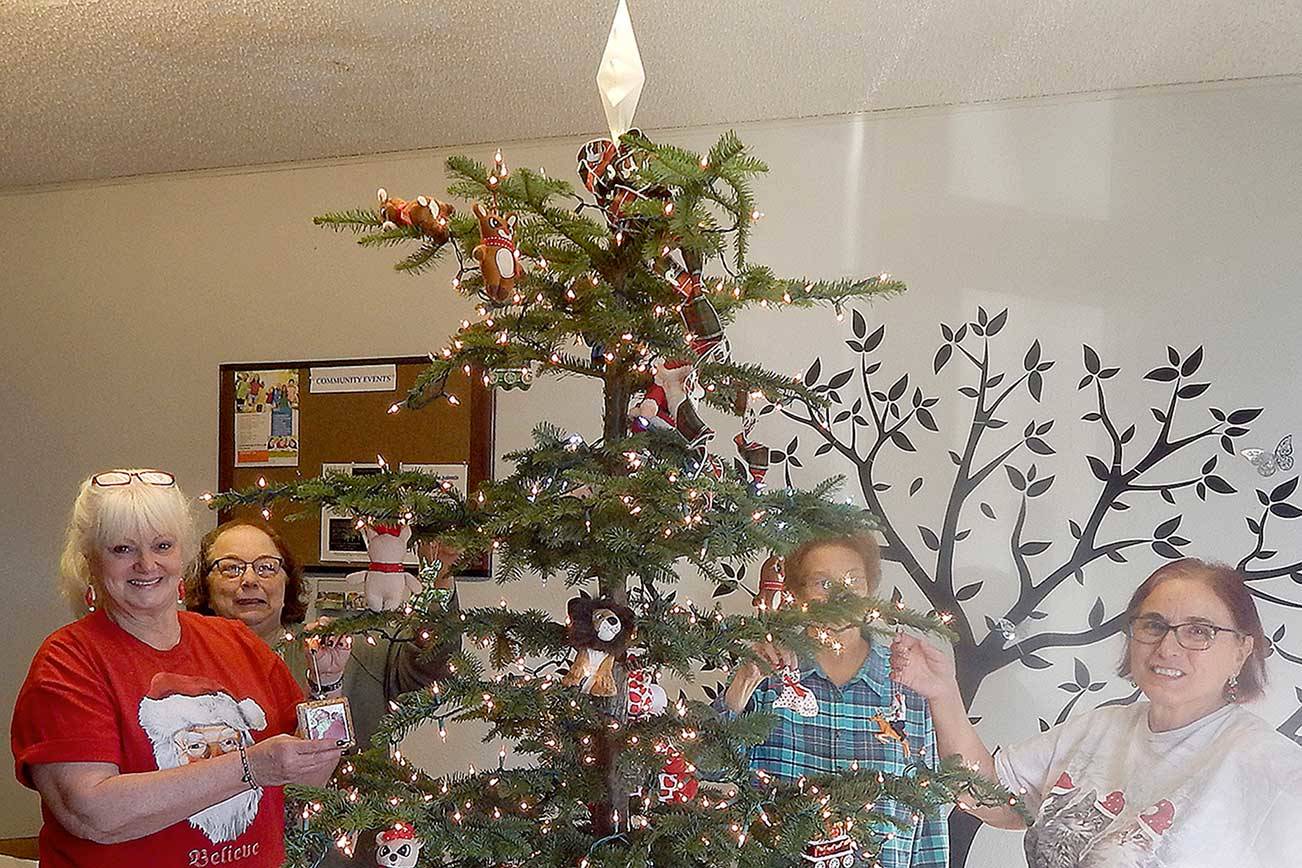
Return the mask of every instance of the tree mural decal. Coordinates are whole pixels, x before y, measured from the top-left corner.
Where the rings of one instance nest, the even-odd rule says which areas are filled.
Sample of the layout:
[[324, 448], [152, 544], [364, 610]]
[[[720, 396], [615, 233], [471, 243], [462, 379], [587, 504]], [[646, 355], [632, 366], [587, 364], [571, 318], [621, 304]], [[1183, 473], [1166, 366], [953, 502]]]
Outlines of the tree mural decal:
[[[846, 344], [859, 361], [845, 370], [825, 373], [822, 358], [815, 358], [803, 377], [806, 385], [829, 400], [828, 406], [787, 405], [781, 413], [813, 432], [817, 455], [835, 453], [851, 465], [867, 505], [883, 521], [884, 558], [899, 563], [936, 610], [951, 612], [960, 641], [955, 650], [960, 687], [968, 707], [986, 677], [1015, 663], [1039, 670], [1054, 666], [1040, 652], [1092, 645], [1122, 630], [1125, 611], [1108, 611], [1100, 595], [1075, 630], [1037, 630], [1054, 592], [1069, 580], [1086, 587], [1086, 572], [1098, 560], [1121, 563], [1145, 548], [1167, 559], [1181, 558], [1191, 541], [1182, 535], [1178, 498], [1208, 499], [1236, 494], [1236, 488], [1217, 471], [1222, 461], [1235, 461], [1263, 408], [1205, 409], [1210, 421], [1193, 421], [1210, 382], [1199, 377], [1205, 357], [1202, 346], [1185, 355], [1168, 346], [1166, 360], [1142, 377], [1165, 388], [1165, 395], [1151, 411], [1157, 425], [1151, 439], [1137, 437], [1137, 424], [1117, 418], [1107, 399], [1122, 369], [1106, 365], [1093, 347], [1082, 345], [1083, 372], [1075, 387], [1090, 394], [1093, 408], [1080, 421], [1104, 429], [1105, 455], [1061, 456], [1055, 461], [1086, 461], [1097, 490], [1076, 490], [1070, 496], [1081, 507], [1068, 522], [1070, 544], [1035, 538], [1034, 504], [1052, 491], [1056, 477], [1039, 467], [1055, 455], [1053, 418], [1027, 418], [1015, 424], [1004, 413], [1009, 398], [1023, 392], [1040, 406], [1048, 374], [1058, 365], [1035, 339], [1022, 355], [1021, 371], [996, 368], [991, 348], [1008, 322], [1007, 308], [992, 316], [979, 306], [975, 320], [952, 327], [942, 322], [931, 373], [938, 375], [949, 365], [963, 365], [968, 375], [956, 392], [965, 403], [966, 436], [948, 452], [954, 468], [942, 512], [933, 523], [905, 527], [899, 505], [923, 489], [924, 477], [899, 479], [919, 436], [941, 436], [933, 410], [942, 398], [929, 394], [907, 373], [889, 373], [878, 354], [885, 341], [885, 324], [870, 333], [864, 316], [853, 310]], [[1282, 524], [1302, 516], [1295, 502], [1297, 476], [1256, 492], [1260, 509], [1245, 519], [1252, 539], [1238, 565], [1250, 578], [1278, 655], [1302, 666], [1302, 655], [1285, 650], [1286, 626], [1270, 631], [1283, 609], [1302, 609], [1302, 602], [1274, 589], [1269, 580], [1287, 576], [1302, 585], [1302, 551], [1290, 557], [1269, 541], [1288, 535]], [[997, 512], [981, 494], [994, 484], [1010, 484], [1016, 493], [1017, 513], [1004, 543], [1018, 582], [1016, 599], [1000, 613], [975, 615], [983, 581], [963, 583], [955, 571], [955, 554], [984, 519], [994, 522]], [[1052, 723], [1062, 722], [1089, 695], [1107, 687], [1076, 657], [1071, 679], [1057, 686], [1069, 697]], [[1120, 516], [1143, 498], [1160, 498], [1150, 507], [1171, 512], [1147, 532], [1122, 531]], [[799, 434], [772, 456], [790, 486], [792, 469], [801, 467]], [[963, 865], [977, 824], [955, 817], [955, 865]], [[1302, 688], [1296, 689], [1300, 709], [1279, 727], [1296, 740], [1302, 725]], [[1288, 467], [1260, 457], [1254, 463], [1263, 475]], [[1178, 474], [1176, 469], [1196, 466], [1199, 472]], [[1113, 702], [1134, 701], [1136, 693]]]

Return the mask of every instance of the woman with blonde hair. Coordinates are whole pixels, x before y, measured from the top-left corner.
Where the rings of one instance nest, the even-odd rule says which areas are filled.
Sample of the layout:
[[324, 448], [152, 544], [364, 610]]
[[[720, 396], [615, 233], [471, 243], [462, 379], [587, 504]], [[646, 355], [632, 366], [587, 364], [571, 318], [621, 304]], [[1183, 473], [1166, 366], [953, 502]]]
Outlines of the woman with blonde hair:
[[43, 819], [39, 847], [42, 866], [107, 865], [280, 865], [283, 860], [283, 784], [324, 785], [341, 756], [338, 744], [293, 737], [301, 692], [283, 663], [242, 624], [178, 611], [184, 573], [196, 543], [191, 507], [170, 473], [145, 468], [100, 472], [81, 483], [61, 560], [60, 588], [80, 618], [50, 635], [37, 652], [15, 704], [11, 736], [18, 780], [40, 793]]

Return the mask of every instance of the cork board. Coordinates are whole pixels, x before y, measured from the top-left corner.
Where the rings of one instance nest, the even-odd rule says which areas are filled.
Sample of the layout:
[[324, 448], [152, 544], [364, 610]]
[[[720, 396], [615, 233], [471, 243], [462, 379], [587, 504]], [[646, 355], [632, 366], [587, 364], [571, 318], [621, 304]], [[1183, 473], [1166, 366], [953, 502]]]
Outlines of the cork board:
[[[477, 379], [456, 371], [447, 387], [461, 401], [457, 405], [441, 399], [417, 411], [388, 412], [391, 405], [402, 399], [429, 362], [427, 357], [413, 357], [244, 363], [220, 365], [218, 483], [222, 491], [253, 486], [261, 476], [271, 483], [318, 477], [325, 465], [353, 464], [362, 473], [381, 455], [390, 466], [439, 465], [448, 468], [461, 467], [469, 492], [491, 475], [493, 440], [493, 394]], [[304, 566], [316, 573], [344, 573], [358, 569], [356, 556], [342, 551], [351, 547], [340, 539], [336, 522], [328, 522], [323, 536], [321, 509], [286, 506], [282, 512], [273, 511], [271, 521]], [[362, 383], [375, 377], [348, 376], [349, 371], [392, 370], [394, 376], [377, 391], [318, 391], [325, 378], [313, 382], [312, 373], [327, 368], [337, 369], [333, 388], [352, 388], [347, 381]], [[270, 420], [272, 439], [283, 451], [259, 455], [245, 448], [251, 439], [249, 421], [259, 422], [254, 411], [265, 409]], [[288, 388], [298, 409], [291, 432], [286, 392]], [[468, 567], [466, 574], [484, 575], [487, 563]], [[240, 508], [221, 511], [222, 522], [242, 513]], [[292, 522], [285, 516], [292, 510], [304, 513]], [[273, 372], [297, 372], [296, 384], [287, 376]], [[285, 413], [271, 418], [274, 405]], [[259, 393], [250, 397], [250, 382]], [[259, 466], [242, 466], [249, 461], [259, 462]], [[296, 462], [272, 465], [269, 461]]]

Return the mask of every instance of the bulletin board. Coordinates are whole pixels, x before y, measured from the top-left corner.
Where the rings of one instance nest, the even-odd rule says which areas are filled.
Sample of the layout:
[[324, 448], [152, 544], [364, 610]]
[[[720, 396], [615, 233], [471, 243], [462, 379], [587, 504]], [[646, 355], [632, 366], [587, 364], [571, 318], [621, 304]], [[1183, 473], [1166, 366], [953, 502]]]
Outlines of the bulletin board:
[[[460, 402], [438, 400], [417, 411], [388, 412], [393, 403], [402, 401], [430, 360], [423, 356], [410, 357], [244, 363], [220, 365], [218, 483], [222, 491], [256, 486], [259, 476], [272, 483], [314, 478], [327, 469], [358, 473], [374, 472], [380, 455], [392, 469], [419, 469], [459, 478], [457, 487], [469, 492], [491, 476], [493, 445], [493, 393], [481, 381], [456, 370], [446, 387]], [[270, 520], [305, 568], [315, 573], [340, 574], [365, 568], [364, 546], [347, 521], [334, 520], [326, 510], [291, 504]], [[252, 507], [237, 507], [220, 512], [221, 522], [243, 514], [256, 515]], [[487, 575], [487, 561], [462, 570], [466, 576]]]

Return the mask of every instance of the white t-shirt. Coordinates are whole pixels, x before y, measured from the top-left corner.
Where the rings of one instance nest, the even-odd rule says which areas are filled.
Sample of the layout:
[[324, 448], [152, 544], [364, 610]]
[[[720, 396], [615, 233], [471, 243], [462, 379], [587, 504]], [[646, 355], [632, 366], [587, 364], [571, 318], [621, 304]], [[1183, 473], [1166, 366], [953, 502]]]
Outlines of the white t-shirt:
[[1105, 708], [1074, 718], [1042, 735], [999, 752], [995, 758], [997, 774], [1004, 786], [1023, 796], [1036, 821], [1024, 838], [1029, 868], [1293, 868], [1302, 864], [1302, 749], [1243, 707], [1232, 704], [1182, 728], [1154, 734], [1148, 726], [1149, 703], [1139, 702], [1130, 706]]

